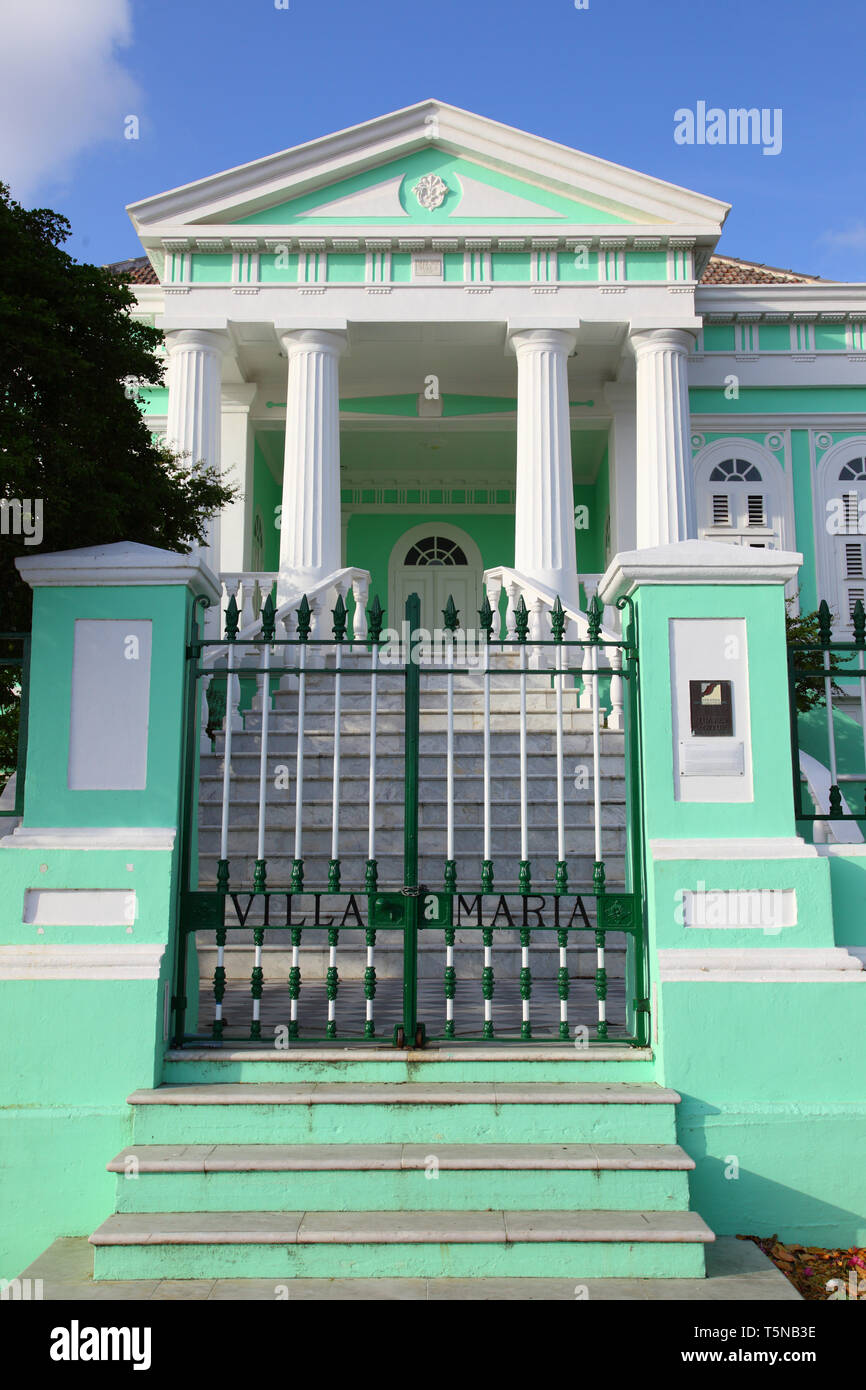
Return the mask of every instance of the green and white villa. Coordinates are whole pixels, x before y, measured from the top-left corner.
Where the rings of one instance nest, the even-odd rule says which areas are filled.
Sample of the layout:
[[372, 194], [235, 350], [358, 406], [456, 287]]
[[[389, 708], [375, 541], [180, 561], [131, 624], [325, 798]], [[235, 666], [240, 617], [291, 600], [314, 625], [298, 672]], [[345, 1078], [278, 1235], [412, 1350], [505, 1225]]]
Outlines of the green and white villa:
[[[34, 593], [26, 732], [0, 842], [0, 1016], [5, 1057], [3, 1275], [12, 1279], [60, 1236], [90, 1236], [95, 1280], [702, 1277], [714, 1237], [747, 1233], [833, 1246], [866, 1242], [866, 842], [866, 285], [831, 282], [716, 254], [728, 204], [431, 100], [131, 205], [144, 257], [114, 267], [135, 282], [136, 314], [165, 333], [166, 387], [139, 390], [152, 433], [237, 483], [236, 499], [211, 525], [208, 544], [185, 556], [133, 543], [26, 556], [17, 566]], [[785, 615], [815, 613], [811, 634], [789, 644]]]

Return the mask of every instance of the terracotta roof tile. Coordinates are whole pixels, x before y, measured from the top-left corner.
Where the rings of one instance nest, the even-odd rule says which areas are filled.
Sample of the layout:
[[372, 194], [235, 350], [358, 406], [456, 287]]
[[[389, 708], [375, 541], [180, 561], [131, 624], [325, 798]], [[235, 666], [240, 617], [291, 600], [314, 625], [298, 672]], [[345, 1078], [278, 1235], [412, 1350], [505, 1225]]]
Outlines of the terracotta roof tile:
[[158, 277], [147, 256], [109, 264], [106, 268], [134, 284], [159, 284]]
[[803, 284], [822, 283], [821, 277], [814, 276], [721, 255], [712, 255], [700, 281], [702, 285], [713, 284]]

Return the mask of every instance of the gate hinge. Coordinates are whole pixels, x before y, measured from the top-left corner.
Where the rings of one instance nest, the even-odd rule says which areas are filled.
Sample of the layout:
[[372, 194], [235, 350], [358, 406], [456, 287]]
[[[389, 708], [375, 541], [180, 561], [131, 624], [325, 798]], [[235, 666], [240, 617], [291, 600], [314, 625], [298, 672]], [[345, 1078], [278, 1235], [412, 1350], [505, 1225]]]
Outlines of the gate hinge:
[[650, 1013], [650, 1001], [648, 998], [636, 999], [633, 1006], [636, 1013]]

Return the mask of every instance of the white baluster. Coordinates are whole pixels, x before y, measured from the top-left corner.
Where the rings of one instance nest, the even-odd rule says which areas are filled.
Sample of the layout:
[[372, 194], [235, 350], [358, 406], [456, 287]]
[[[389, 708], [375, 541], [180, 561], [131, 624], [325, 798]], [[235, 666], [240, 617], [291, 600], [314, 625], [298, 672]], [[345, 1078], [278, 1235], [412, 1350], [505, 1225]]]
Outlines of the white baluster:
[[496, 642], [500, 637], [502, 626], [500, 607], [500, 599], [502, 591], [502, 581], [498, 577], [490, 576], [486, 582], [486, 593], [491, 609], [493, 620], [491, 632], [491, 640]]
[[613, 673], [610, 682], [610, 698], [611, 708], [607, 718], [607, 727], [611, 730], [621, 731], [624, 727], [623, 695], [624, 691], [623, 680], [621, 673], [623, 661], [622, 647], [617, 646], [606, 648], [609, 662]]
[[506, 614], [506, 636], [509, 641], [514, 641], [516, 633], [516, 624], [515, 620], [516, 608], [521, 592], [521, 587], [517, 581], [511, 579], [505, 586], [508, 599]]
[[367, 575], [353, 577], [351, 586], [355, 602], [355, 608], [353, 618], [353, 636], [355, 641], [362, 644], [366, 642], [368, 631], [366, 609], [369, 590], [369, 579]]
[[549, 648], [537, 645], [549, 636], [549, 625], [546, 621], [546, 608], [545, 601], [538, 595], [533, 601], [530, 608], [529, 635], [530, 648], [529, 655], [529, 663], [530, 669], [537, 670], [547, 668], [550, 663]]

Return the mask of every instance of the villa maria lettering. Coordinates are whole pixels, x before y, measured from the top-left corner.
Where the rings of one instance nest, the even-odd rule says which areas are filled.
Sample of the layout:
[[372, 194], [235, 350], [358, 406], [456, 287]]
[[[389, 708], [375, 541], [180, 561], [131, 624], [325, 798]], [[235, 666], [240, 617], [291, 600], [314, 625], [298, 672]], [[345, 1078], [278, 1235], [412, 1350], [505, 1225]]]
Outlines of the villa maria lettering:
[[[229, 894], [236, 918], [236, 922], [226, 922], [227, 926], [284, 928], [310, 926], [315, 927], [366, 928], [368, 921], [367, 894], [294, 893], [284, 892]], [[454, 894], [451, 923], [420, 924], [428, 929], [432, 925], [442, 928], [447, 925], [502, 928], [559, 929], [581, 928], [593, 930], [581, 895], [549, 896], [538, 894]], [[255, 903], [262, 903], [261, 911], [251, 920], [251, 912]]]

